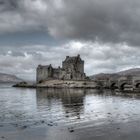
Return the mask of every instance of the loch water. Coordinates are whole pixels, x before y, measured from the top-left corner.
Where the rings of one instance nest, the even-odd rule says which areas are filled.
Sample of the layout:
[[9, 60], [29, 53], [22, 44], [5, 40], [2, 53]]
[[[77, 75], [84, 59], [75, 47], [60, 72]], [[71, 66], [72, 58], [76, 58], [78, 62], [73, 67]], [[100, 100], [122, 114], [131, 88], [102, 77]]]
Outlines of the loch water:
[[135, 121], [140, 120], [140, 101], [139, 97], [135, 96], [127, 97], [129, 96], [118, 96], [113, 92], [109, 90], [105, 90], [101, 91], [102, 90], [88, 89], [34, 89], [14, 88], [9, 84], [0, 84], [0, 124], [25, 123], [23, 124], [29, 123], [33, 125], [36, 122], [42, 121], [51, 122], [58, 124], [68, 125], [69, 124], [80, 124], [85, 123], [92, 122], [96, 125], [106, 124], [111, 122], [124, 122]]

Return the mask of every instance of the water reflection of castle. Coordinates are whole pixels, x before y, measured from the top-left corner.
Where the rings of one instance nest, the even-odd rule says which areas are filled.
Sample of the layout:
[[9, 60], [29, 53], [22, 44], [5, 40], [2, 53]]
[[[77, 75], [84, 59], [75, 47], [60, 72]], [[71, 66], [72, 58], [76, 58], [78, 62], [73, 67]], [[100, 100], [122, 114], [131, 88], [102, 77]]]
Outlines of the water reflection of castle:
[[81, 89], [37, 89], [37, 93], [36, 91], [37, 97], [37, 104], [38, 106], [42, 106], [43, 103], [44, 106], [48, 106], [52, 107], [53, 105], [59, 103], [60, 101], [62, 105], [65, 112], [65, 114], [69, 113], [73, 116], [75, 116], [79, 117], [80, 115], [83, 111], [85, 92], [85, 90]]

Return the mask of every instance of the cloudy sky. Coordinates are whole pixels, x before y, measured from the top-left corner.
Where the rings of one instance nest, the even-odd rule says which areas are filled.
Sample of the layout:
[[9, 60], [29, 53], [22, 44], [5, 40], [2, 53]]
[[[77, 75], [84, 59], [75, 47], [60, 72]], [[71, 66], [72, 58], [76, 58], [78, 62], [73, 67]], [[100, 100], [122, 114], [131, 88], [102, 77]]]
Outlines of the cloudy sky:
[[38, 64], [48, 64], [52, 63], [52, 65], [57, 67], [65, 57], [67, 55], [75, 55], [80, 54], [85, 61], [85, 72], [89, 75], [102, 72], [114, 72], [135, 67], [140, 67], [140, 17], [140, 0], [0, 0], [0, 72], [15, 74], [19, 76], [19, 77], [33, 79], [35, 78], [35, 69]]

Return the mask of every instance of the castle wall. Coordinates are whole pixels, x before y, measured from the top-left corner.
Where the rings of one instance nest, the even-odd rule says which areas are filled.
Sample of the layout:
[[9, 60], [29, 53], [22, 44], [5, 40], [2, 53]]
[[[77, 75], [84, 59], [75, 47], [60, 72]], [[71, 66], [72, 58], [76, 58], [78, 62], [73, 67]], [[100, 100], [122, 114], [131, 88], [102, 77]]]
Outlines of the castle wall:
[[72, 63], [63, 62], [63, 68], [66, 72], [71, 73], [75, 71], [76, 71], [77, 67]]
[[84, 68], [84, 61], [83, 60], [79, 60], [77, 61], [70, 61], [72, 62], [63, 61], [63, 65], [62, 63], [63, 68], [66, 72], [65, 79], [80, 80], [84, 80], [85, 79]]
[[74, 73], [73, 73], [72, 77], [73, 75], [73, 80], [84, 80], [85, 78], [85, 74], [84, 73], [76, 72]]
[[64, 80], [65, 79], [66, 71], [62, 69], [61, 69], [59, 77], [59, 79]]
[[66, 62], [64, 60], [62, 65], [63, 69], [64, 69], [68, 72], [72, 72], [76, 71], [82, 73], [84, 73], [84, 61], [80, 61], [75, 63], [76, 62]]
[[52, 68], [51, 67], [43, 66], [38, 66], [36, 73], [37, 75], [36, 74], [37, 79], [36, 80], [38, 84], [39, 82], [47, 80], [47, 79], [52, 77]]
[[56, 79], [60, 79], [60, 73], [61, 69], [57, 68], [59, 69], [53, 69], [53, 78]]
[[84, 61], [80, 62], [77, 66], [77, 68], [80, 73], [84, 73]]
[[46, 80], [48, 76], [48, 72], [47, 69], [43, 69], [39, 68], [37, 70], [37, 82], [38, 84], [41, 80], [42, 81]]

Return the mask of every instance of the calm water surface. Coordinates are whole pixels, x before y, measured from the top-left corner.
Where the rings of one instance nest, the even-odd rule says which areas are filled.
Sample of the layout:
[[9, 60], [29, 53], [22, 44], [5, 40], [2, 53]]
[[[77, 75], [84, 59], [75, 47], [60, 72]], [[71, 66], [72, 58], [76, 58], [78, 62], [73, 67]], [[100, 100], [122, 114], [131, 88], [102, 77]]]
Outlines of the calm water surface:
[[114, 121], [117, 122], [127, 122], [131, 121], [140, 120], [140, 99], [132, 97], [123, 97], [111, 95], [111, 91], [104, 91], [77, 89], [62, 89], [64, 90], [58, 89], [28, 89], [12, 88], [10, 84], [0, 84], [0, 124], [25, 123], [31, 123], [37, 122], [42, 120], [64, 125], [72, 124], [76, 124], [87, 123], [93, 121], [95, 125], [99, 125], [105, 123], [109, 123]]

